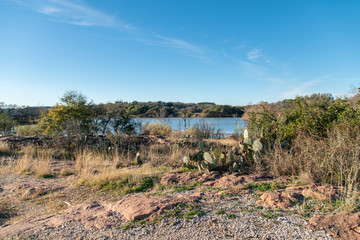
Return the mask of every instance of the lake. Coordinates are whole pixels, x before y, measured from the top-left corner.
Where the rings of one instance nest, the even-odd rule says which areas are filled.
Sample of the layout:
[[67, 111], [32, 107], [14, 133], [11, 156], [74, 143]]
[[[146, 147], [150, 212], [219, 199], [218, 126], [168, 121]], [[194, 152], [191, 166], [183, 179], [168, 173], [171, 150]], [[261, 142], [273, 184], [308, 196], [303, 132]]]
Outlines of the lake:
[[[234, 118], [228, 117], [230, 118], [187, 118], [186, 121], [186, 126], [188, 130], [192, 125], [202, 123], [202, 121], [205, 121], [205, 123], [210, 123], [212, 127], [214, 127], [216, 132], [219, 128], [220, 129], [220, 133], [230, 134], [234, 133], [235, 130], [238, 123], [240, 130], [243, 126], [244, 129], [247, 126], [248, 122], [241, 120], [241, 118]], [[165, 122], [166, 124], [171, 126], [172, 130], [175, 130], [184, 131], [184, 122], [183, 118], [176, 117], [178, 118], [139, 118], [135, 119], [135, 121], [141, 124], [147, 122], [151, 123], [152, 122], [156, 123], [158, 121]]]

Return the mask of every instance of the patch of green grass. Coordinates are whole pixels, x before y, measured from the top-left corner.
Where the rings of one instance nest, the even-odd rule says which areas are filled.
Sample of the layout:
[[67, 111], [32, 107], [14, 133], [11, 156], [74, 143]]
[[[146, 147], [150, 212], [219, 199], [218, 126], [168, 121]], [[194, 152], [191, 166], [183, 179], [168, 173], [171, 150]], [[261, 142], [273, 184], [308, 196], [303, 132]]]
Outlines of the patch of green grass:
[[49, 173], [47, 174], [38, 175], [38, 178], [42, 178], [47, 179], [55, 178], [57, 176], [54, 174]]
[[150, 225], [154, 225], [161, 220], [161, 216], [160, 218], [159, 216], [150, 221]]
[[[90, 185], [97, 186], [97, 187], [99, 190], [108, 191], [118, 191], [129, 184], [128, 179], [127, 177], [126, 177], [119, 180], [107, 180], [103, 181], [95, 182], [91, 184]], [[82, 184], [87, 185], [89, 185], [87, 183], [83, 181]]]
[[261, 217], [262, 216], [265, 218], [270, 219], [274, 218], [273, 211], [269, 211], [261, 213]]
[[181, 208], [186, 206], [186, 204], [184, 203], [183, 203], [176, 204], [178, 205], [176, 206]]
[[293, 199], [292, 202], [296, 205], [301, 205], [301, 202], [296, 199]]
[[303, 207], [304, 210], [311, 210], [312, 208], [310, 205], [306, 204], [304, 204]]
[[310, 217], [310, 213], [308, 212], [304, 212], [299, 215], [303, 217], [306, 218]]
[[135, 227], [135, 221], [131, 220], [131, 221], [121, 227], [122, 230], [125, 231], [131, 229]]
[[204, 214], [205, 212], [199, 208], [194, 206], [195, 205], [188, 205], [188, 210], [184, 215], [183, 217], [188, 220], [192, 219], [196, 216], [200, 216]]
[[266, 182], [259, 182], [251, 185], [250, 188], [257, 191], [272, 191], [280, 189], [282, 189], [286, 188], [286, 186], [285, 184], [281, 184], [273, 182], [272, 183]]
[[197, 172], [198, 171], [197, 168], [184, 167], [175, 172], [180, 173], [193, 172]]
[[144, 178], [141, 184], [137, 186], [133, 187], [131, 187], [123, 192], [126, 194], [132, 193], [143, 192], [151, 188], [155, 185], [153, 179], [149, 177], [145, 178]]
[[194, 189], [194, 186], [176, 186], [175, 188], [174, 186], [173, 192], [179, 192], [186, 191], [190, 191]]
[[255, 210], [256, 209], [249, 207], [251, 208], [245, 207], [240, 209], [245, 212], [254, 212]]
[[229, 213], [230, 214], [226, 214], [227, 218], [234, 219], [237, 217], [235, 214]]
[[222, 210], [217, 210], [216, 213], [220, 215], [221, 214], [225, 214], [225, 211], [221, 209]]
[[148, 221], [144, 219], [142, 220], [136, 221], [132, 220], [126, 224], [121, 227], [122, 230], [124, 231], [137, 227], [144, 227], [148, 222]]
[[179, 218], [183, 216], [182, 211], [182, 209], [178, 208], [173, 208], [175, 209], [171, 209], [169, 210], [164, 214], [162, 216], [167, 218], [171, 217], [174, 217]]

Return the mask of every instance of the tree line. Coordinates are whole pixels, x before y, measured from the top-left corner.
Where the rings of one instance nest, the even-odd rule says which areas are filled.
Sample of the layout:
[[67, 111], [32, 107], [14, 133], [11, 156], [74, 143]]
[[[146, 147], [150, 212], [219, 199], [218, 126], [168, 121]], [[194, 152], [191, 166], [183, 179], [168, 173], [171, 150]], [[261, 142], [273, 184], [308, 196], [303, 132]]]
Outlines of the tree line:
[[109, 132], [122, 133], [134, 133], [137, 126], [131, 119], [141, 117], [152, 117], [157, 118], [180, 117], [184, 118], [197, 117], [241, 117], [244, 112], [243, 107], [226, 105], [218, 105], [209, 102], [195, 103], [167, 102], [136, 102], [138, 101], [129, 102], [117, 101], [113, 103], [95, 104], [87, 99], [85, 95], [75, 91], [69, 91], [64, 94], [59, 103], [52, 107], [28, 107], [12, 105], [6, 105], [0, 102], [0, 133], [4, 134], [8, 134], [14, 131], [14, 126], [23, 126], [15, 128], [25, 135], [38, 134], [57, 135], [64, 134], [68, 135], [77, 134], [83, 134], [100, 133], [105, 134]]

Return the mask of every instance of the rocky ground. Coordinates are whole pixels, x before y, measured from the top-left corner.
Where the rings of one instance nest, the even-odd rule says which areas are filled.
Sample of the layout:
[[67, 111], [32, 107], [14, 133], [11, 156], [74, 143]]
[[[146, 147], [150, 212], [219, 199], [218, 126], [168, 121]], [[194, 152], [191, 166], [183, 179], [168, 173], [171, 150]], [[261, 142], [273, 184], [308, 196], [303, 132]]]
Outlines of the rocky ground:
[[75, 176], [40, 179], [30, 175], [0, 174], [0, 201], [7, 206], [7, 214], [1, 214], [0, 239], [47, 239], [215, 239], [360, 239], [360, 215], [344, 213], [331, 214], [333, 210], [331, 204], [338, 196], [338, 189], [325, 186], [312, 185], [292, 187], [284, 186], [284, 179], [273, 179], [265, 175], [252, 175], [230, 174], [224, 176], [217, 172], [205, 173], [185, 172], [187, 173], [167, 173], [160, 180], [161, 189], [157, 188], [149, 192], [137, 193], [118, 196], [114, 193], [105, 193], [91, 188], [74, 185]]

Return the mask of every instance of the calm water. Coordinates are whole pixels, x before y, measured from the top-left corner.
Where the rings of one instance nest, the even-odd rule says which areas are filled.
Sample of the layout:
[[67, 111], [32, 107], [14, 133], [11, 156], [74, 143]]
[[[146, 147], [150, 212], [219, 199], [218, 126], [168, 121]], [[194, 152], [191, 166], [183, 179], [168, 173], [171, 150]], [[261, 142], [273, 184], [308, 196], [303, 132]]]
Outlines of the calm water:
[[[210, 123], [212, 127], [214, 127], [216, 132], [219, 128], [221, 133], [225, 133], [230, 134], [234, 133], [237, 123], [241, 129], [241, 127], [245, 128], [246, 127], [248, 123], [246, 121], [242, 121], [241, 118], [187, 118], [186, 121], [186, 125], [187, 129], [191, 127], [191, 126], [195, 124], [202, 123], [203, 119], [206, 123]], [[134, 119], [138, 122], [142, 124], [142, 123], [149, 122], [149, 123], [154, 122], [154, 123], [158, 121], [165, 122], [166, 124], [171, 126], [172, 130], [177, 130], [184, 131], [184, 120], [181, 118], [137, 118], [139, 119]]]

